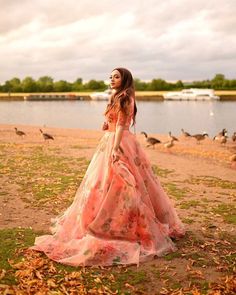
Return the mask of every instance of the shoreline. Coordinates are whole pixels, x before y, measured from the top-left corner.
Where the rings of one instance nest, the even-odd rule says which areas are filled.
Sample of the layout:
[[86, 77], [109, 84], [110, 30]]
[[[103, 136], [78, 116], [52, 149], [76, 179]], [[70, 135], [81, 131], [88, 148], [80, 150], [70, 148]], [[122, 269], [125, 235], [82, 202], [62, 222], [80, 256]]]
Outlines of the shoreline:
[[[75, 98], [51, 98], [53, 99], [48, 98], [44, 99], [45, 98], [31, 99], [36, 101], [40, 100], [41, 101], [48, 101], [54, 100], [58, 101], [67, 100], [91, 100], [90, 95], [93, 92], [48, 92], [46, 93], [10, 93], [12, 94], [4, 93], [0, 93], [0, 101], [24, 101], [24, 97], [30, 95], [57, 95], [70, 96], [74, 94]], [[136, 100], [141, 101], [164, 101], [163, 95], [169, 91], [136, 91]], [[219, 101], [236, 101], [236, 91], [234, 90], [230, 91], [230, 90], [225, 91], [223, 90], [218, 90], [214, 93], [221, 98], [220, 99]]]
[[[65, 128], [57, 127], [35, 125], [13, 124], [0, 124], [0, 144], [16, 144], [32, 146], [39, 145], [46, 145], [39, 131], [40, 127], [45, 132], [53, 135], [55, 140], [50, 142], [51, 147], [60, 147], [70, 148], [77, 145], [84, 150], [84, 154], [92, 156], [91, 152], [95, 149], [105, 132], [100, 129]], [[174, 144], [173, 148], [169, 149], [165, 148], [164, 143], [168, 141], [168, 134], [152, 133], [148, 135], [158, 138], [162, 143], [152, 148], [147, 148], [146, 145], [145, 138], [141, 133], [136, 133], [136, 139], [141, 143], [143, 147], [152, 158], [156, 158], [156, 154], [160, 154], [183, 158], [188, 166], [188, 160], [201, 160], [213, 165], [220, 166], [218, 168], [234, 170], [236, 167], [232, 168], [232, 164], [230, 159], [236, 152], [236, 143], [229, 138], [227, 143], [223, 145], [218, 142], [214, 141], [210, 138], [207, 138], [198, 145], [195, 138], [186, 138], [181, 134], [175, 135], [180, 140]], [[26, 136], [22, 138], [16, 135], [14, 128], [15, 127], [25, 132]], [[129, 129], [132, 134], [134, 129]]]

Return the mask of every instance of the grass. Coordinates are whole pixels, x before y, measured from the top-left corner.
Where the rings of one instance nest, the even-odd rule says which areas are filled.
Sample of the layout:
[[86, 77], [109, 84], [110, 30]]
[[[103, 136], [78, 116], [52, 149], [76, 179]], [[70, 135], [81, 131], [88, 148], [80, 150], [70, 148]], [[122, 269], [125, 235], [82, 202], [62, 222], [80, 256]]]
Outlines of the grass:
[[90, 149], [93, 147], [87, 146], [83, 146], [85, 145], [81, 146], [83, 145], [73, 145], [69, 147], [72, 149]]
[[212, 210], [213, 212], [222, 216], [225, 222], [236, 225], [236, 206], [233, 204], [226, 204], [222, 203], [224, 204], [219, 204], [218, 206], [213, 208]]
[[165, 178], [170, 174], [174, 172], [174, 170], [172, 170], [161, 168], [156, 165], [152, 165], [152, 169], [154, 173], [155, 174], [161, 177], [164, 177]]
[[195, 208], [201, 204], [200, 201], [196, 200], [191, 200], [189, 201], [185, 201], [180, 204], [180, 208], [183, 209], [189, 209], [193, 207]]
[[164, 188], [167, 192], [169, 194], [172, 196], [177, 200], [184, 199], [182, 198], [186, 197], [186, 192], [187, 194], [188, 190], [187, 188], [182, 188], [176, 187], [178, 186], [174, 183], [168, 182], [170, 183], [165, 183], [163, 184]]
[[[32, 245], [36, 236], [44, 233], [42, 232], [36, 232], [29, 228], [10, 228], [8, 229], [1, 229], [0, 232], [0, 269], [10, 270], [12, 269], [8, 262], [8, 259], [15, 259], [19, 260], [23, 256], [17, 256], [16, 254], [16, 250], [18, 249], [22, 249], [22, 247], [28, 247]], [[15, 277], [13, 273], [9, 271], [9, 275], [5, 277], [2, 281], [2, 283], [7, 284], [17, 283], [16, 282]]]
[[186, 224], [190, 224], [194, 223], [194, 220], [190, 218], [182, 218], [182, 222]]
[[181, 282], [174, 281], [176, 282], [172, 282], [170, 286], [171, 288], [171, 289], [175, 290], [176, 289], [180, 289], [182, 287], [180, 283]]
[[177, 252], [172, 252], [174, 253], [170, 253], [164, 256], [164, 259], [168, 261], [170, 261], [176, 258], [177, 258], [181, 257], [181, 253]]
[[205, 197], [200, 199], [202, 200], [201, 201], [205, 203], [211, 203], [211, 200], [210, 200]]
[[[120, 273], [117, 279], [118, 279], [116, 287], [119, 288], [126, 282], [127, 282], [132, 285], [142, 284], [143, 283], [148, 281], [148, 279], [147, 275], [144, 270], [138, 271], [134, 271], [130, 269], [129, 269], [125, 272]], [[113, 272], [114, 275], [116, 275], [116, 272]]]
[[[43, 253], [34, 252], [38, 255], [36, 259], [32, 256], [32, 265], [30, 265], [30, 257], [24, 257], [22, 250], [27, 248], [33, 245], [36, 236], [46, 233], [42, 232], [36, 232], [28, 228], [12, 228], [10, 229], [4, 229], [0, 230], [0, 258], [1, 256], [0, 265], [0, 275], [2, 270], [6, 271], [5, 276], [1, 279], [1, 284], [11, 285], [15, 285], [19, 283], [16, 275], [15, 274], [18, 268], [12, 268], [8, 261], [12, 264], [19, 263], [26, 263], [33, 273], [34, 272], [33, 267], [38, 268], [37, 273], [41, 276], [43, 281], [46, 280], [51, 279], [55, 281], [59, 281], [65, 277], [81, 272], [84, 268], [80, 267], [73, 267], [50, 261]], [[98, 289], [103, 285], [109, 286], [113, 290], [118, 290], [118, 294], [130, 294], [130, 291], [125, 284], [127, 284], [141, 288], [144, 282], [148, 282], [148, 278], [146, 272], [143, 270], [134, 270], [130, 269], [114, 268], [109, 272], [98, 267], [96, 268], [87, 268], [80, 276], [87, 289], [94, 288]], [[40, 268], [38, 264], [41, 260], [40, 256], [44, 259], [44, 263], [41, 275], [39, 274]], [[47, 272], [47, 268], [52, 268], [51, 263], [53, 263], [54, 271], [53, 273]], [[115, 278], [111, 284], [109, 279], [111, 275]], [[36, 265], [33, 265], [34, 261], [36, 260]], [[31, 284], [32, 277], [28, 283]], [[60, 284], [55, 284], [57, 288]], [[23, 279], [27, 282], [27, 278]]]
[[[89, 163], [89, 161], [84, 157], [76, 158], [64, 157], [57, 154], [57, 150], [52, 151], [45, 149], [41, 146], [30, 146], [26, 148], [21, 146], [15, 145], [10, 146], [2, 145], [0, 147], [4, 157], [2, 161], [1, 174], [10, 178], [12, 182], [19, 187], [18, 191], [20, 192], [24, 200], [29, 199], [34, 206], [40, 206], [47, 203], [52, 204], [53, 202], [60, 203], [61, 207], [69, 205], [75, 192], [83, 178]], [[14, 153], [14, 157], [9, 156]]]
[[228, 232], [226, 231], [223, 231], [219, 232], [219, 239], [228, 241], [229, 242], [232, 244], [236, 243], [236, 237]]
[[225, 180], [223, 180], [219, 178], [211, 176], [197, 176], [193, 177], [193, 176], [189, 179], [185, 180], [185, 182], [192, 184], [203, 184], [209, 187], [219, 187], [223, 189], [230, 189], [235, 190], [236, 188], [236, 182]]
[[[59, 292], [60, 285], [59, 282], [63, 280], [70, 283], [70, 287], [80, 281], [86, 288], [96, 290], [97, 294], [105, 286], [114, 292], [117, 290], [117, 294], [137, 294], [142, 294], [153, 289], [150, 280], [158, 281], [157, 286], [173, 289], [183, 288], [183, 281], [178, 281], [178, 277], [171, 275], [171, 271], [178, 271], [178, 265], [176, 265], [176, 258], [184, 260], [181, 262], [194, 261], [194, 268], [200, 267], [202, 272], [207, 267], [214, 266], [214, 260], [208, 258], [213, 249], [217, 259], [223, 259], [222, 265], [226, 264], [233, 271], [232, 267], [235, 257], [228, 245], [228, 254], [219, 257], [218, 253], [226, 250], [224, 245], [219, 243], [215, 244], [211, 242], [207, 244], [208, 249], [192, 248], [203, 244], [208, 241], [201, 241], [192, 234], [191, 239], [185, 239], [186, 246], [182, 245], [181, 251], [185, 249], [188, 251], [184, 255], [180, 252], [176, 252], [168, 254], [164, 258], [168, 266], [166, 270], [163, 265], [156, 266], [149, 269], [138, 269], [133, 267], [129, 267], [93, 268], [86, 268], [84, 271], [82, 267], [73, 267], [50, 261], [44, 254], [39, 254], [38, 258], [24, 256], [21, 250], [27, 248], [32, 245], [36, 236], [43, 234], [43, 232], [36, 232], [31, 229], [25, 228], [14, 228], [8, 229], [0, 230], [0, 254], [1, 258], [0, 265], [0, 270], [5, 269], [6, 273], [1, 282], [1, 284], [15, 285], [19, 284], [18, 279], [23, 279], [18, 275], [24, 273], [24, 269], [19, 271], [11, 266], [8, 262], [9, 258], [11, 263], [26, 263], [35, 275], [42, 277], [42, 283], [50, 281], [55, 282], [55, 287], [50, 288], [52, 292]], [[207, 280], [197, 279], [190, 273], [186, 272], [186, 280], [193, 285], [197, 286], [202, 295], [208, 288]], [[43, 266], [40, 268], [37, 264], [44, 259]], [[25, 284], [27, 284], [27, 277], [23, 277]], [[30, 287], [32, 278], [28, 282]], [[14, 275], [17, 270], [18, 276]], [[191, 247], [188, 245], [191, 241]], [[37, 277], [35, 282], [37, 284]], [[30, 264], [32, 259], [32, 265]]]

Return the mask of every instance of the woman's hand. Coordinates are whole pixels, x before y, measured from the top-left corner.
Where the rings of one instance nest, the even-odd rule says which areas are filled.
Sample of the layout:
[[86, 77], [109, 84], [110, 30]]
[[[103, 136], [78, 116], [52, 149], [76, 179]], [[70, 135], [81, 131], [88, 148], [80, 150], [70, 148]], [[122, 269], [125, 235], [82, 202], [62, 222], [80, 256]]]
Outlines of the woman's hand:
[[106, 122], [104, 122], [102, 128], [102, 130], [107, 130], [108, 128], [108, 123]]
[[118, 161], [119, 161], [120, 157], [120, 152], [118, 150], [114, 149], [113, 148], [111, 155], [113, 164]]

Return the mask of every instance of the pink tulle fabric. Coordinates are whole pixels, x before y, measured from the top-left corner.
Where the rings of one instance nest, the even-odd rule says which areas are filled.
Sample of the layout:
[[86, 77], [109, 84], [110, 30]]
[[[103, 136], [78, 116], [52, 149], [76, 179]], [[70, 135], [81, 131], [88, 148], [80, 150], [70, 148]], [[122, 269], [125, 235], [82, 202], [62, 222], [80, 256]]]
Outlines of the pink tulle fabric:
[[[36, 237], [34, 245], [30, 249], [42, 251], [51, 259], [58, 262], [74, 266], [82, 265], [87, 266], [98, 265], [135, 264], [149, 260], [156, 256], [162, 256], [177, 249], [171, 238], [182, 237], [185, 232], [183, 225], [178, 216], [171, 201], [164, 191], [158, 179], [153, 173], [150, 162], [135, 136], [129, 129], [133, 117], [134, 99], [132, 99], [129, 108], [129, 112], [126, 116], [122, 112], [116, 113], [111, 110], [106, 116], [109, 128], [105, 132], [97, 147], [82, 181], [76, 193], [73, 203], [62, 213], [52, 220], [51, 234]], [[120, 160], [114, 163], [110, 160], [115, 137], [115, 131], [118, 126], [123, 126], [124, 129], [120, 145]]]

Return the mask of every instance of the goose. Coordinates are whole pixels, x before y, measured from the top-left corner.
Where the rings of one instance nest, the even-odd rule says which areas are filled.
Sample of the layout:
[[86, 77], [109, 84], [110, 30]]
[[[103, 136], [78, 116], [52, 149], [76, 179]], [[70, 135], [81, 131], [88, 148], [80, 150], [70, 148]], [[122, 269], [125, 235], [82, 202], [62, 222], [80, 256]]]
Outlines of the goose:
[[223, 136], [227, 135], [227, 131], [224, 127], [221, 132], [218, 133], [218, 136]]
[[174, 141], [176, 140], [172, 139], [171, 140], [165, 143], [164, 142], [164, 147], [168, 149], [169, 149], [174, 146]]
[[169, 136], [168, 136], [171, 142], [172, 138], [174, 141], [179, 141], [178, 138], [174, 137], [176, 136], [171, 135], [171, 131], [169, 131]]
[[147, 144], [148, 142], [147, 147], [148, 147], [152, 145], [154, 149], [156, 143], [157, 144], [161, 143], [162, 142], [158, 139], [153, 137], [148, 137], [147, 133], [143, 131], [141, 133], [142, 135], [143, 133], [146, 139]]
[[220, 143], [225, 145], [227, 142], [227, 137], [225, 134], [223, 137], [222, 135], [219, 141], [220, 141]]
[[213, 140], [220, 141], [221, 141], [221, 137], [224, 136], [228, 135], [227, 134], [227, 130], [224, 128], [223, 127], [222, 131], [221, 131], [215, 136], [214, 136]]
[[45, 133], [40, 129], [39, 129], [45, 141], [47, 140], [51, 140], [49, 139], [54, 140], [53, 136], [47, 133]]
[[191, 134], [185, 131], [184, 131], [183, 127], [181, 130], [183, 135], [186, 137], [191, 137]]
[[15, 133], [19, 136], [21, 137], [26, 135], [25, 132], [18, 130], [15, 126], [14, 130], [15, 128]]
[[197, 134], [190, 136], [193, 137], [198, 141], [196, 142], [200, 144], [200, 141], [204, 140], [206, 136], [207, 137], [210, 136], [206, 133], [202, 133], [204, 134]]

